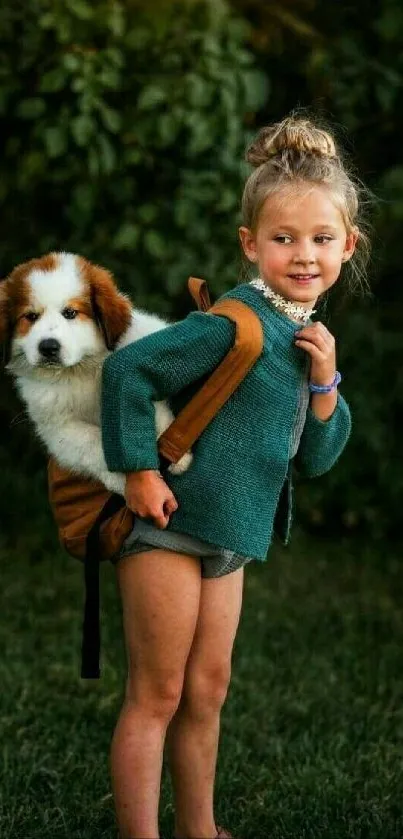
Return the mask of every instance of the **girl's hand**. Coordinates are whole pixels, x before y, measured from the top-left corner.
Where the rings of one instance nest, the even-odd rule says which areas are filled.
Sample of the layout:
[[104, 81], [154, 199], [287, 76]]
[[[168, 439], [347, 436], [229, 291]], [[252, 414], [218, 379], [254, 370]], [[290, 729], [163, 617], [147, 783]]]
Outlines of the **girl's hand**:
[[295, 345], [308, 352], [311, 357], [310, 380], [313, 383], [321, 386], [331, 384], [334, 379], [336, 372], [336, 357], [335, 340], [333, 336], [322, 323], [318, 321], [313, 324], [303, 328], [295, 333], [296, 337]]
[[170, 516], [178, 507], [177, 501], [170, 489], [157, 470], [143, 470], [138, 472], [129, 473], [126, 478], [125, 493], [125, 497], [127, 505], [132, 511], [142, 517], [151, 517], [158, 528], [163, 529], [168, 525]]

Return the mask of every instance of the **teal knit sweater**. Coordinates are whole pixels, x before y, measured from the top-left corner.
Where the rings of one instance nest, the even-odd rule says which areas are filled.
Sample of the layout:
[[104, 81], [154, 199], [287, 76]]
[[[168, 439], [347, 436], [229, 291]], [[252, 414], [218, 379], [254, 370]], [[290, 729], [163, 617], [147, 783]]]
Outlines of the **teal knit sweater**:
[[[301, 327], [275, 309], [259, 291], [245, 282], [221, 297], [238, 299], [249, 305], [260, 317], [264, 332], [264, 350], [251, 370], [193, 447], [194, 460], [188, 471], [179, 476], [163, 475], [178, 501], [178, 509], [171, 517], [167, 529], [186, 533], [249, 557], [264, 561], [272, 538], [274, 522], [284, 541], [288, 541], [292, 509], [292, 465], [290, 455], [300, 403], [301, 389], [308, 374], [307, 353], [294, 345], [294, 333]], [[168, 399], [175, 414], [188, 401], [232, 346], [235, 329], [234, 324], [225, 317], [193, 312], [183, 320], [111, 354], [104, 363], [102, 394], [102, 433], [105, 456], [109, 470], [125, 472], [159, 468], [153, 401]], [[339, 393], [336, 409], [328, 421], [320, 421], [308, 407], [297, 454], [293, 461], [299, 473], [308, 477], [321, 475], [330, 469], [342, 451], [350, 434], [350, 413], [344, 398]]]

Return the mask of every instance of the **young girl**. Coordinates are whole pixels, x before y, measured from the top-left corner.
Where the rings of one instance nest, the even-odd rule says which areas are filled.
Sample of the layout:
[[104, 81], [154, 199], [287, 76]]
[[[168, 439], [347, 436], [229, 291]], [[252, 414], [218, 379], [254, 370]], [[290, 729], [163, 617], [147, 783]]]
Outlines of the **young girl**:
[[344, 169], [331, 136], [306, 120], [292, 118], [262, 130], [249, 150], [248, 159], [256, 167], [246, 183], [243, 199], [243, 224], [239, 232], [244, 254], [257, 267], [258, 279], [241, 284], [223, 296], [242, 300], [259, 314], [264, 330], [264, 350], [253, 368], [193, 447], [194, 460], [188, 471], [178, 476], [159, 474], [153, 402], [168, 397], [176, 414], [231, 348], [235, 326], [225, 317], [192, 312], [186, 319], [112, 354], [104, 364], [102, 425], [105, 454], [109, 469], [127, 472], [126, 503], [139, 516], [116, 564], [122, 600], [128, 671], [126, 695], [114, 735], [111, 752], [112, 784], [121, 839], [157, 839], [161, 771], [165, 739], [175, 798], [175, 839], [209, 839], [232, 836], [215, 822], [213, 796], [221, 710], [230, 681], [231, 655], [241, 609], [244, 565], [253, 559], [265, 561], [274, 526], [286, 542], [290, 531], [292, 464], [305, 476], [321, 475], [330, 469], [341, 453], [350, 434], [350, 412], [337, 387], [341, 378], [336, 369], [335, 339], [322, 323], [310, 320], [318, 298], [338, 280], [342, 265], [367, 244], [357, 225], [358, 190]]

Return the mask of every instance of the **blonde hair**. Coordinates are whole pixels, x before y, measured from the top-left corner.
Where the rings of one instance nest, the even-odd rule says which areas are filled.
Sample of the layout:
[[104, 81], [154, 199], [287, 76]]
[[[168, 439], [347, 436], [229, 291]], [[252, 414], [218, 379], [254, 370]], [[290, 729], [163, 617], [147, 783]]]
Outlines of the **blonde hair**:
[[323, 186], [328, 189], [336, 206], [341, 212], [348, 236], [354, 230], [358, 230], [358, 239], [354, 255], [345, 266], [349, 266], [351, 292], [368, 289], [366, 270], [370, 252], [370, 241], [360, 217], [363, 193], [368, 192], [347, 170], [331, 133], [315, 125], [311, 120], [291, 115], [278, 123], [262, 128], [247, 150], [245, 159], [255, 167], [245, 185], [242, 200], [242, 210], [243, 224], [252, 231], [256, 230], [263, 204], [270, 195], [289, 186], [297, 186], [306, 183]]

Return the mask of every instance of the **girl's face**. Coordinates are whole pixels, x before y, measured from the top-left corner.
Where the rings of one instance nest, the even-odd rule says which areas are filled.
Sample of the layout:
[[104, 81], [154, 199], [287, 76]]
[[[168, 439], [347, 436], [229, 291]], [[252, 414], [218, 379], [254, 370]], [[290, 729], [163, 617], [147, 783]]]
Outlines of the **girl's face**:
[[341, 213], [332, 200], [328, 191], [318, 186], [312, 186], [304, 190], [287, 188], [267, 198], [263, 205], [255, 233], [245, 227], [238, 229], [243, 249], [248, 259], [258, 264], [260, 277], [275, 291], [288, 300], [310, 307], [314, 305], [318, 297], [335, 283], [339, 276], [342, 263], [351, 258], [359, 235], [355, 228], [348, 236]]

